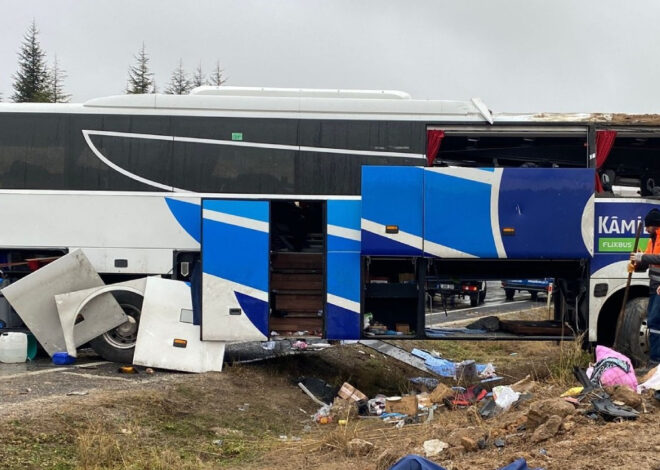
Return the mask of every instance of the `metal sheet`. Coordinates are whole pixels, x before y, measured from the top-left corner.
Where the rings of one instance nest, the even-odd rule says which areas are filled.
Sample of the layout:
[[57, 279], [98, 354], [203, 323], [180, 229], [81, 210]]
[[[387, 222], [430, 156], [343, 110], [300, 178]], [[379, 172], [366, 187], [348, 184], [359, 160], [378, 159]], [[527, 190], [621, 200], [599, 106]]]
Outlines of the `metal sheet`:
[[[158, 278], [147, 278], [146, 287], [133, 363], [137, 365], [190, 372], [222, 371], [225, 342], [200, 341], [200, 327], [186, 322], [181, 322], [182, 310], [192, 310], [192, 300], [190, 287], [184, 282]], [[179, 340], [181, 347], [175, 346], [175, 340]]]
[[56, 352], [66, 350], [66, 344], [54, 296], [60, 294], [96, 287], [103, 286], [103, 282], [81, 250], [76, 250], [41, 268], [33, 273], [3, 289], [2, 293], [16, 311], [23, 321], [46, 351], [51, 356]]
[[[125, 282], [68, 293], [55, 295], [55, 301], [61, 324], [68, 354], [75, 357], [77, 355], [76, 348], [96, 337], [118, 326], [127, 321], [127, 317], [111, 292], [132, 292], [143, 296], [146, 283], [146, 278]], [[80, 314], [83, 321], [75, 322]]]

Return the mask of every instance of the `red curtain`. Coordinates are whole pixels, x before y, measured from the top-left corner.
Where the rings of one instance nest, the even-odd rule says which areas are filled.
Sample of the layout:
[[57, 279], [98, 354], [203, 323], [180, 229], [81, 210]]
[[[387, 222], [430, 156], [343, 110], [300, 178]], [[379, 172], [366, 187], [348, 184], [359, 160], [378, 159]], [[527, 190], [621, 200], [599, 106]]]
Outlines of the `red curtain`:
[[427, 162], [428, 166], [432, 166], [435, 159], [439, 150], [442, 140], [445, 134], [443, 130], [427, 130], [427, 150], [426, 154]]
[[599, 171], [607, 159], [615, 140], [616, 135], [616, 131], [606, 130], [598, 130], [596, 133], [596, 186], [596, 191], [600, 193], [603, 190], [599, 175]]

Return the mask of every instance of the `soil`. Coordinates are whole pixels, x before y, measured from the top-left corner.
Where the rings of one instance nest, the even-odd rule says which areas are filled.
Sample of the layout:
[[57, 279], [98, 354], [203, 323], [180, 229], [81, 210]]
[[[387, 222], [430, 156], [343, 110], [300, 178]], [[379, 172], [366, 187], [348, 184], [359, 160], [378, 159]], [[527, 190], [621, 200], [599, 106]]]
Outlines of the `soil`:
[[[643, 398], [639, 419], [612, 423], [585, 415], [586, 407], [548, 424], [547, 439], [539, 440], [539, 430], [523, 429], [529, 409], [544, 400], [556, 398], [577, 382], [562, 379], [555, 369], [567, 353], [554, 343], [405, 342], [405, 347], [436, 348], [452, 359], [474, 357], [480, 361], [490, 358], [506, 383], [513, 383], [529, 374], [538, 382], [529, 400], [493, 418], [482, 421], [474, 407], [451, 410], [441, 406], [428, 423], [406, 424], [400, 429], [379, 419], [360, 419], [350, 414], [347, 425], [333, 423], [318, 425], [311, 418], [319, 407], [296, 385], [301, 376], [321, 378], [335, 387], [347, 380], [371, 398], [378, 393], [401, 395], [412, 390], [409, 378], [425, 374], [360, 345], [338, 345], [324, 351], [292, 355], [247, 365], [227, 365], [222, 373], [197, 374], [172, 374], [160, 370], [148, 378], [142, 373], [132, 377], [118, 374], [114, 366], [87, 371], [82, 375], [47, 374], [53, 384], [64, 377], [69, 381], [66, 387], [43, 388], [43, 380], [30, 376], [32, 387], [16, 378], [1, 383], [4, 397], [0, 406], [0, 459], [11, 468], [155, 468], [153, 461], [140, 459], [178, 450], [175, 456], [157, 468], [252, 468], [256, 469], [307, 468], [330, 469], [388, 469], [390, 464], [409, 453], [424, 454], [423, 442], [437, 438], [450, 446], [431, 459], [447, 469], [496, 469], [524, 457], [531, 468], [560, 469], [598, 469], [607, 468], [660, 469], [660, 403], [649, 396]], [[111, 446], [121, 450], [119, 458], [96, 450], [104, 441], [87, 442], [83, 436], [99, 435], [101, 429], [112, 437]], [[32, 456], [25, 440], [63, 446], [55, 449], [40, 447]], [[97, 373], [107, 378], [92, 379], [88, 375]], [[349, 441], [359, 438], [374, 446]], [[480, 439], [483, 449], [473, 450]], [[66, 395], [74, 390], [85, 394]], [[111, 376], [129, 380], [110, 380]]]

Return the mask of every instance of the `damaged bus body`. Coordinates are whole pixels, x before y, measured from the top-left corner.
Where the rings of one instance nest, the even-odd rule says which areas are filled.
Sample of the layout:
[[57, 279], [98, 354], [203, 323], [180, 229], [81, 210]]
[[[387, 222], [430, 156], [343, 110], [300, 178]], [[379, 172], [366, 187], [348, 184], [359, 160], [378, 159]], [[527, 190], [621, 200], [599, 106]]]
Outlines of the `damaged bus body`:
[[[199, 325], [202, 342], [258, 341], [298, 334], [336, 339], [379, 338], [398, 332], [396, 338], [557, 339], [586, 332], [586, 342], [612, 345], [626, 280], [625, 266], [637, 222], [658, 200], [656, 147], [660, 140], [660, 125], [651, 118], [591, 115], [493, 115], [479, 102], [418, 101], [401, 92], [200, 87], [187, 96], [132, 95], [95, 99], [81, 105], [0, 104], [0, 200], [6, 220], [0, 233], [0, 261], [7, 286], [29, 275], [36, 259], [51, 259], [80, 249], [105, 283], [119, 283], [154, 275], [192, 283], [193, 324]], [[495, 279], [556, 278], [555, 306], [552, 320], [533, 323], [502, 322], [502, 330], [475, 333], [435, 326], [425, 310], [427, 279]], [[143, 304], [135, 293], [116, 298], [131, 320], [97, 337], [90, 342], [105, 358], [130, 363]], [[642, 361], [647, 348], [643, 303], [648, 291], [644, 274], [634, 274], [621, 344], [636, 359]]]

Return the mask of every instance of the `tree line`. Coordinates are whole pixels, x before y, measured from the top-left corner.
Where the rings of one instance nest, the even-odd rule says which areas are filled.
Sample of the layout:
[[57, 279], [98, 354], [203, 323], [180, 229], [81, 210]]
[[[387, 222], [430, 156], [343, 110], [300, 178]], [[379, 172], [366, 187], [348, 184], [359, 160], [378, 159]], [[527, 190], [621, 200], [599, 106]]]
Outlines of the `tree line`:
[[[58, 62], [57, 55], [54, 56], [53, 62], [50, 66], [46, 60], [46, 53], [41, 46], [38, 39], [39, 32], [34, 20], [25, 34], [18, 55], [18, 71], [12, 76], [14, 93], [10, 96], [13, 102], [40, 102], [61, 103], [70, 101], [71, 94], [65, 92], [64, 85], [67, 74]], [[220, 67], [219, 60], [208, 75], [203, 72], [201, 62], [192, 74], [187, 73], [183, 67], [183, 62], [180, 58], [178, 65], [171, 74], [170, 80], [163, 92], [169, 94], [186, 94], [196, 87], [206, 85], [220, 86], [226, 82], [224, 72]], [[136, 63], [129, 67], [125, 93], [132, 94], [158, 93], [154, 74], [150, 71], [149, 64], [150, 58], [143, 43], [141, 48], [134, 57]]]

